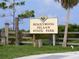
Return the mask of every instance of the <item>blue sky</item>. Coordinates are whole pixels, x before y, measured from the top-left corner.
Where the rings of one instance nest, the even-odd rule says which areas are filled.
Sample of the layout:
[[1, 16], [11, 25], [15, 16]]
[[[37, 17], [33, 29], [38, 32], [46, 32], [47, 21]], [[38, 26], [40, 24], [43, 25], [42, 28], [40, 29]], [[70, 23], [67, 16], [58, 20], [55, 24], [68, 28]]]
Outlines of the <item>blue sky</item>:
[[[27, 0], [27, 2], [25, 4], [25, 6], [19, 6], [21, 7], [17, 6], [16, 9], [16, 16], [21, 13], [25, 11], [26, 10], [34, 10], [35, 12], [35, 18], [37, 18], [43, 16], [48, 16], [49, 18], [52, 17], [58, 17], [58, 24], [65, 24], [65, 20], [66, 14], [67, 13], [65, 9], [64, 8], [63, 9], [61, 5], [53, 0]], [[71, 13], [69, 23], [74, 24], [79, 24], [79, 3], [78, 5], [74, 7], [71, 11]], [[5, 12], [8, 16], [4, 18], [1, 18], [0, 16], [0, 28], [3, 28], [4, 27], [4, 23], [7, 22], [11, 23], [10, 24], [10, 27], [12, 27], [12, 17], [8, 15], [12, 13], [10, 11], [12, 10], [4, 10], [0, 9], [1, 13], [0, 11], [0, 15], [4, 14]], [[25, 29], [25, 30], [29, 29], [29, 19], [22, 19], [24, 20], [20, 21], [20, 25], [19, 28], [21, 29]], [[19, 0], [21, 1], [23, 0]], [[26, 1], [26, 0], [25, 0], [25, 1]]]

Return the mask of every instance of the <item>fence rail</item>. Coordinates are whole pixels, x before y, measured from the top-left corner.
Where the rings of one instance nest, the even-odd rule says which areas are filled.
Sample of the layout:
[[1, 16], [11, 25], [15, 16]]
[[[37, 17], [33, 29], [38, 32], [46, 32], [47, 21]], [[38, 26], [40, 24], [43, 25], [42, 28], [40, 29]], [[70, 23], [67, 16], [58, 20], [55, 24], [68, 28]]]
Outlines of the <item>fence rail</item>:
[[[33, 40], [32, 39], [33, 39], [33, 34], [30, 34], [29, 32], [26, 32], [24, 31], [19, 34], [21, 35], [21, 39], [24, 44], [27, 41], [28, 43], [32, 43]], [[77, 37], [75, 38], [74, 36], [73, 38], [70, 37], [70, 38], [67, 38], [68, 39], [68, 41], [71, 41], [71, 42], [67, 42], [67, 45], [79, 45], [79, 37], [78, 38]], [[8, 39], [15, 39], [16, 37], [15, 37], [15, 31], [8, 31]], [[55, 40], [59, 40], [54, 42], [56, 42], [56, 44], [62, 44], [63, 41], [63, 37], [60, 38], [60, 37], [57, 38]], [[69, 35], [75, 34], [74, 35], [79, 35], [79, 32], [68, 32]], [[59, 32], [58, 35], [62, 35], [63, 34], [64, 35], [64, 32]], [[4, 38], [5, 36], [4, 35], [1, 35], [0, 39]], [[27, 41], [27, 39], [31, 39], [31, 41]], [[72, 41], [78, 41], [76, 43], [72, 42]], [[23, 41], [23, 39], [26, 39], [26, 41]], [[5, 33], [4, 31], [3, 33]], [[2, 36], [4, 36], [2, 37]], [[62, 40], [60, 41], [60, 40]]]
[[[67, 40], [67, 45], [79, 45], [79, 37], [68, 37]], [[69, 32], [66, 34], [71, 35], [79, 35], [79, 32]], [[62, 41], [60, 43], [60, 41], [56, 43], [58, 44], [62, 44], [63, 40], [62, 36], [61, 38], [59, 37], [57, 39]], [[59, 32], [59, 35], [63, 34], [64, 36], [64, 32]], [[69, 41], [71, 42], [68, 42]]]
[[[79, 45], [79, 43], [67, 43], [67, 45]], [[62, 42], [57, 42], [57, 44], [62, 44]]]
[[[68, 34], [79, 34], [79, 32], [68, 32]], [[59, 32], [60, 34], [64, 34], [64, 32]]]
[[[79, 40], [79, 38], [66, 38], [69, 40]], [[62, 38], [58, 38], [56, 39], [63, 40], [63, 38]]]

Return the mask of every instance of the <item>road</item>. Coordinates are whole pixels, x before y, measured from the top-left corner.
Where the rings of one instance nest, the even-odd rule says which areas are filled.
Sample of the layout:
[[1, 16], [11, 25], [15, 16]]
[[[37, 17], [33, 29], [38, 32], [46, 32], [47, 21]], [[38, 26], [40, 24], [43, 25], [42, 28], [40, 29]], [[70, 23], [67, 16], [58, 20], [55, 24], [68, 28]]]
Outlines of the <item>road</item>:
[[13, 59], [79, 59], [79, 51], [75, 51], [77, 52], [70, 52], [62, 53], [58, 53], [46, 54], [36, 55], [28, 56], [16, 58]]

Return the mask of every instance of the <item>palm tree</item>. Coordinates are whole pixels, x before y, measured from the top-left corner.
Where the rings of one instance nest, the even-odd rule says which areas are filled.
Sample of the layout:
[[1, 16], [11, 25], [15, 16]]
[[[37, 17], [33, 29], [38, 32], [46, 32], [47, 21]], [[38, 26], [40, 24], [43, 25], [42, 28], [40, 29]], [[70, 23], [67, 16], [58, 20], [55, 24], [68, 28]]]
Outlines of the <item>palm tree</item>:
[[15, 21], [15, 29], [16, 33], [15, 31], [16, 35], [16, 40], [15, 44], [18, 45], [19, 45], [19, 23], [20, 19], [28, 18], [36, 16], [34, 15], [34, 11], [32, 10], [30, 11], [26, 11], [23, 13], [19, 15], [18, 16]]
[[65, 26], [64, 37], [62, 46], [65, 47], [67, 46], [67, 39], [68, 27], [68, 23], [70, 16], [70, 10], [75, 6], [78, 4], [78, 0], [55, 0], [61, 3], [62, 7], [66, 9], [67, 11], [66, 23]]

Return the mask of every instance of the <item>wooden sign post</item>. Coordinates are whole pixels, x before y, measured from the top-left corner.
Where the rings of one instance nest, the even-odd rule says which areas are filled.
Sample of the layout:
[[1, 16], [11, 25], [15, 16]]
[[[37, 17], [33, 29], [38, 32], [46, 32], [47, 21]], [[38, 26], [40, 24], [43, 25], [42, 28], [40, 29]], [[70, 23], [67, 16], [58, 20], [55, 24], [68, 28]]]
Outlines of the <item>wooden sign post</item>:
[[55, 46], [55, 40], [56, 42], [55, 35], [55, 34], [52, 35], [53, 39], [53, 46]]
[[5, 36], [6, 44], [8, 45], [9, 42], [8, 37], [9, 25], [9, 23], [5, 23]]
[[33, 33], [33, 43], [34, 47], [36, 47], [35, 36]]

